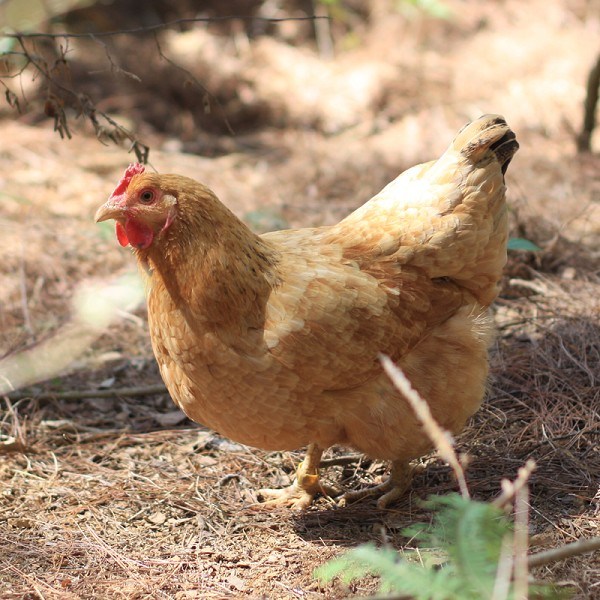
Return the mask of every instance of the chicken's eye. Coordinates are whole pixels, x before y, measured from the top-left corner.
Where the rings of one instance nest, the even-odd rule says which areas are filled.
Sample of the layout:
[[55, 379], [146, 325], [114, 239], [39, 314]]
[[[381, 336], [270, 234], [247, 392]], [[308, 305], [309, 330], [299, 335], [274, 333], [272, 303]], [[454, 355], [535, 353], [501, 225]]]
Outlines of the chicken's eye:
[[154, 192], [151, 190], [145, 190], [140, 193], [139, 198], [141, 202], [145, 204], [149, 204], [153, 202], [154, 198]]

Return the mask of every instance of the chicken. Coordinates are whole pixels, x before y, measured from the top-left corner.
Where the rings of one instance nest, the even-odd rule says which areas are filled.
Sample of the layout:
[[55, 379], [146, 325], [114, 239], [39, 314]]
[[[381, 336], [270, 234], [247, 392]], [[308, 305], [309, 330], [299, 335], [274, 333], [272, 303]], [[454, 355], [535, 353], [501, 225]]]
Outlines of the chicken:
[[[165, 383], [175, 403], [191, 418], [238, 442], [268, 450], [309, 449], [290, 488], [260, 492], [271, 503], [299, 508], [307, 507], [317, 493], [334, 493], [319, 480], [319, 464], [323, 450], [335, 444], [352, 447], [372, 458], [392, 461], [390, 479], [375, 489], [382, 508], [400, 496], [410, 481], [410, 463], [433, 448], [407, 403], [385, 375], [378, 356], [383, 352], [397, 363], [430, 406], [434, 418], [446, 429], [457, 434], [483, 401], [488, 371], [488, 347], [494, 332], [487, 309], [498, 293], [498, 284], [506, 259], [507, 225], [504, 173], [519, 144], [501, 116], [487, 115], [465, 126], [439, 160], [412, 167], [337, 225], [254, 234], [202, 184], [182, 176], [145, 173], [143, 165], [131, 165], [108, 200], [96, 213], [96, 221], [115, 219], [119, 243], [131, 246], [149, 280], [148, 317], [153, 349]], [[345, 494], [348, 501], [364, 495], [359, 491]]]

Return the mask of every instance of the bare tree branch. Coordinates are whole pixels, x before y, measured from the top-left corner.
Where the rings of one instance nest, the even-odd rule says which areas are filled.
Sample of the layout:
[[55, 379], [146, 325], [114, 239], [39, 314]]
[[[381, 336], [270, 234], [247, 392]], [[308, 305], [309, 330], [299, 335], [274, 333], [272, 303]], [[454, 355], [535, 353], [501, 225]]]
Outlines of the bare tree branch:
[[[194, 75], [165, 55], [157, 37], [157, 32], [185, 24], [220, 22], [239, 20], [250, 22], [255, 21], [277, 23], [287, 21], [305, 21], [329, 18], [325, 16], [287, 17], [275, 18], [231, 15], [231, 16], [184, 18], [148, 26], [103, 32], [68, 33], [25, 32], [1, 33], [0, 37], [15, 39], [20, 49], [0, 52], [0, 58], [15, 57], [24, 61], [12, 73], [7, 63], [6, 73], [0, 75], [0, 83], [3, 87], [6, 102], [21, 113], [23, 105], [28, 103], [21, 88], [21, 98], [2, 80], [17, 78], [22, 81], [23, 74], [30, 68], [34, 71], [33, 80], [38, 76], [43, 77], [46, 96], [43, 113], [54, 120], [54, 129], [61, 137], [72, 138], [66, 109], [72, 108], [91, 123], [98, 139], [104, 144], [107, 139], [117, 143], [127, 139], [130, 143], [129, 150], [135, 153], [138, 162], [147, 164], [150, 148], [132, 132], [103, 111], [98, 109], [94, 101], [88, 94], [78, 91], [63, 81], [68, 65], [69, 40], [87, 38], [103, 47], [112, 72], [124, 75], [139, 82], [140, 77], [124, 69], [116, 63], [107, 46], [101, 39], [121, 35], [154, 34], [159, 57], [180, 71], [203, 92], [205, 100], [213, 100], [222, 114], [224, 122], [230, 134], [234, 133], [220, 103]], [[52, 40], [55, 55], [50, 59], [31, 51], [27, 42], [35, 39]], [[64, 44], [57, 44], [56, 40], [64, 40]]]
[[12, 392], [7, 395], [11, 400], [16, 401], [28, 398], [34, 398], [37, 400], [59, 399], [66, 400], [93, 398], [127, 397], [144, 396], [168, 393], [164, 384], [156, 384], [143, 386], [123, 388], [115, 388], [96, 390], [71, 390], [63, 392], [43, 392], [38, 394], [29, 392]]
[[226, 16], [183, 18], [159, 24], [128, 29], [102, 32], [70, 33], [66, 32], [54, 33], [33, 32], [29, 33], [2, 33], [0, 37], [17, 38], [44, 38], [48, 39], [65, 38], [87, 38], [110, 37], [126, 34], [130, 34], [149, 33], [172, 28], [178, 25], [193, 23], [211, 23], [233, 21], [239, 20], [251, 22], [253, 21], [271, 23], [277, 23], [291, 21], [305, 21], [328, 20], [331, 18], [325, 15], [313, 16], [281, 17], [266, 17], [252, 16], [230, 15]]
[[559, 547], [540, 552], [529, 556], [528, 561], [528, 567], [533, 568], [545, 565], [557, 561], [600, 550], [600, 536], [587, 539], [581, 539], [575, 542]]
[[591, 139], [593, 131], [596, 125], [596, 118], [595, 114], [599, 96], [600, 78], [600, 54], [590, 72], [588, 78], [586, 96], [584, 104], [584, 115], [582, 127], [577, 139], [577, 148], [579, 152], [591, 152]]
[[[125, 139], [131, 142], [129, 150], [134, 152], [138, 162], [147, 164], [150, 148], [137, 138], [135, 134], [119, 123], [106, 113], [98, 109], [89, 95], [79, 92], [61, 81], [60, 70], [68, 70], [67, 54], [69, 50], [68, 43], [55, 49], [58, 54], [51, 65], [46, 58], [31, 52], [26, 42], [30, 37], [45, 37], [45, 35], [19, 34], [6, 34], [17, 40], [20, 50], [7, 53], [13, 56], [20, 56], [24, 61], [18, 72], [0, 76], [0, 83], [5, 87], [5, 97], [8, 104], [21, 112], [19, 98], [1, 79], [20, 77], [30, 66], [35, 73], [44, 79], [47, 96], [44, 105], [44, 113], [49, 117], [54, 119], [54, 129], [62, 138], [66, 137], [70, 139], [72, 137], [65, 108], [74, 108], [77, 113], [90, 121], [99, 140], [104, 143], [105, 138], [117, 143]], [[138, 79], [135, 75], [127, 72], [116, 65], [106, 50], [112, 69]], [[105, 120], [111, 127], [105, 126], [100, 122], [99, 117]], [[97, 42], [105, 47], [105, 43]], [[46, 36], [52, 38], [56, 36]]]

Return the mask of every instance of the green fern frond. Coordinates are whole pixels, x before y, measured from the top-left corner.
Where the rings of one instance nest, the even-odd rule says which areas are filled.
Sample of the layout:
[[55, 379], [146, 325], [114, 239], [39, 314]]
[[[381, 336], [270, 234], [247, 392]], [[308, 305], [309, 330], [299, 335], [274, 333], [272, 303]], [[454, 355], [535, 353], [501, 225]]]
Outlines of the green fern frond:
[[[512, 523], [502, 510], [493, 505], [464, 498], [458, 494], [450, 494], [446, 496], [429, 499], [425, 504], [435, 512], [431, 526], [414, 526], [404, 530], [404, 534], [417, 540], [420, 544], [419, 561], [415, 560], [412, 551], [404, 552], [402, 556], [391, 548], [378, 548], [371, 544], [360, 546], [318, 568], [314, 576], [326, 583], [338, 577], [346, 584], [365, 575], [374, 575], [380, 577], [380, 593], [399, 593], [408, 595], [416, 600], [483, 600], [492, 598], [504, 540], [512, 535]], [[534, 598], [558, 598], [556, 592], [548, 587], [536, 586]]]

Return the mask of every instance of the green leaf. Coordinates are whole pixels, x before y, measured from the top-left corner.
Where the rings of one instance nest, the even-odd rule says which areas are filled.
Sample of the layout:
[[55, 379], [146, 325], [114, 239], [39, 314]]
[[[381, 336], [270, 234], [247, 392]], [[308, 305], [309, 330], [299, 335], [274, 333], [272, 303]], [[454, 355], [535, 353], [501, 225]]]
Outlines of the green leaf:
[[541, 248], [532, 242], [526, 239], [522, 238], [509, 238], [507, 246], [508, 250], [532, 251], [534, 252], [541, 251]]
[[323, 565], [314, 571], [314, 576], [324, 582], [330, 582], [334, 577], [339, 577], [343, 583], [348, 584], [353, 580], [368, 575], [380, 576], [380, 592], [408, 594], [416, 600], [472, 600], [469, 596], [463, 596], [462, 583], [451, 568], [433, 569], [426, 568], [419, 564], [403, 560], [395, 550], [388, 548], [377, 548], [370, 543], [356, 548], [338, 558]]
[[7, 37], [0, 37], [0, 55], [3, 55], [13, 50], [16, 44], [16, 39]]
[[450, 19], [453, 15], [452, 11], [445, 3], [438, 0], [398, 0], [397, 5], [402, 12], [407, 10], [420, 11], [429, 16], [435, 18], [446, 20]]

